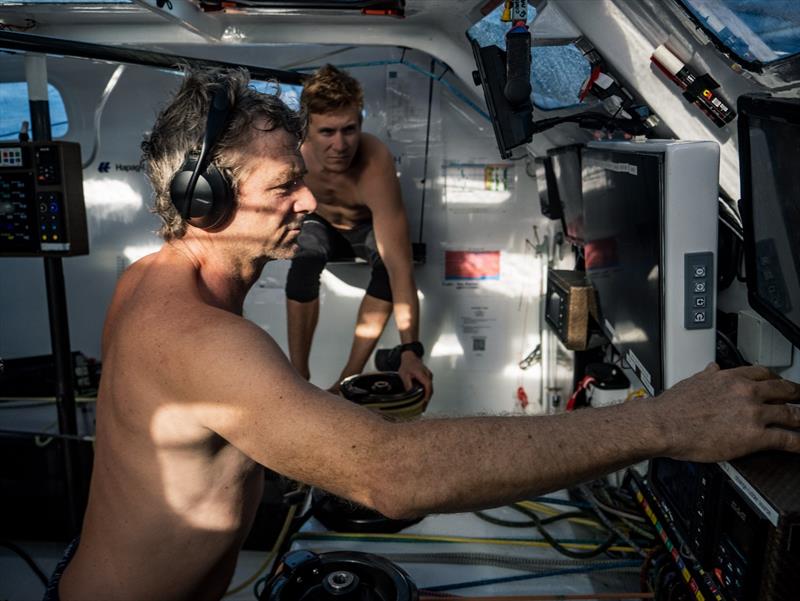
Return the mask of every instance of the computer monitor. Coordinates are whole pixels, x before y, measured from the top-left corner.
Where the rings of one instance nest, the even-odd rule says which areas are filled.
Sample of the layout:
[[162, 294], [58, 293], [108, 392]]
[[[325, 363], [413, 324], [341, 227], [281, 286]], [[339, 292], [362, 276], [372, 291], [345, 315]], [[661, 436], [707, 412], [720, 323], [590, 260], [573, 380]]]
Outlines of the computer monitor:
[[768, 320], [795, 346], [800, 346], [800, 99], [784, 99], [761, 96], [744, 96], [739, 98], [739, 147], [741, 183], [741, 211], [744, 229], [745, 257], [748, 295], [751, 306]]
[[582, 153], [583, 232], [586, 273], [597, 292], [600, 325], [615, 347], [626, 359], [648, 392], [656, 394], [698, 371], [715, 358], [715, 289], [719, 147], [715, 142], [651, 141], [641, 142], [590, 142]]
[[533, 134], [533, 103], [529, 100], [515, 106], [510, 103], [503, 93], [506, 83], [506, 52], [494, 45], [482, 47], [476, 39], [470, 39], [477, 70], [472, 73], [476, 85], [482, 85], [486, 104], [493, 127], [501, 158], [511, 157], [513, 149], [531, 141]]
[[548, 155], [552, 163], [553, 175], [561, 204], [563, 229], [566, 239], [576, 245], [584, 245], [584, 223], [583, 202], [581, 188], [581, 145], [574, 145], [549, 150]]

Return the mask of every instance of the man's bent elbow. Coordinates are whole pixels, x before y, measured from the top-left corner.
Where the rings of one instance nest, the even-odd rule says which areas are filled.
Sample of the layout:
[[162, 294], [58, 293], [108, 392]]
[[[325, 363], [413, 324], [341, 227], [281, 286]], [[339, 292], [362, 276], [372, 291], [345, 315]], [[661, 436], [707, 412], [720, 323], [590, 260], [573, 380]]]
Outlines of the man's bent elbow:
[[399, 466], [394, 466], [388, 469], [381, 470], [380, 474], [370, 480], [371, 485], [367, 494], [366, 504], [386, 517], [392, 519], [411, 519], [426, 515], [421, 491], [416, 487], [407, 473]]
[[419, 506], [414, 503], [414, 495], [395, 491], [389, 491], [377, 492], [373, 504], [373, 508], [386, 517], [391, 519], [400, 520], [414, 519], [426, 515], [426, 512]]

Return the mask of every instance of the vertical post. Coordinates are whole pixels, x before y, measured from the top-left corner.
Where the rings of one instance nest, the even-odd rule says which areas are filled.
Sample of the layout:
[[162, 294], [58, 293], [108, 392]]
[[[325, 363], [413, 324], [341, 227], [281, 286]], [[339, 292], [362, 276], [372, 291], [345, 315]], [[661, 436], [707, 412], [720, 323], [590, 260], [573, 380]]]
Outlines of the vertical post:
[[[51, 344], [56, 372], [56, 400], [60, 433], [69, 436], [77, 436], [76, 406], [73, 383], [73, 368], [70, 342], [66, 295], [62, 261], [60, 257], [44, 257]], [[51, 126], [49, 108], [46, 57], [42, 55], [29, 54], [24, 58], [28, 88], [33, 141], [51, 141]], [[80, 528], [83, 506], [82, 500], [83, 488], [76, 441], [65, 438], [60, 440], [64, 451], [64, 462], [67, 498], [71, 535], [77, 535]]]

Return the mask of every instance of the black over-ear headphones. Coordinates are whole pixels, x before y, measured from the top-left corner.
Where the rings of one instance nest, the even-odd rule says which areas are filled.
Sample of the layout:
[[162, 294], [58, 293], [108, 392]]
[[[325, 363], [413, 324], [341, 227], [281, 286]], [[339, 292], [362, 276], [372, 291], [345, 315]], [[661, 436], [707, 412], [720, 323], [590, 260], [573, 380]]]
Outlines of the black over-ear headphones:
[[172, 203], [184, 219], [193, 226], [207, 230], [222, 226], [231, 215], [234, 205], [234, 196], [231, 184], [226, 176], [211, 163], [214, 147], [225, 129], [230, 111], [229, 92], [229, 83], [223, 79], [210, 104], [200, 156], [194, 156], [190, 153], [170, 183], [170, 195]]

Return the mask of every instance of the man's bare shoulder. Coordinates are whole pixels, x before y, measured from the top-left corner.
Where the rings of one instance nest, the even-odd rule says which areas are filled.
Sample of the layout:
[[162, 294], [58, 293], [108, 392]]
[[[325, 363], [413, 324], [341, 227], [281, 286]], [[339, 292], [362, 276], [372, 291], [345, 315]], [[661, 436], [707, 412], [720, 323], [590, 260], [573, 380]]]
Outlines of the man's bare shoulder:
[[360, 144], [360, 151], [364, 159], [364, 165], [366, 169], [373, 169], [382, 171], [388, 167], [394, 172], [394, 157], [386, 144], [373, 134], [362, 132]]
[[142, 361], [159, 365], [175, 362], [174, 357], [202, 355], [201, 349], [221, 344], [230, 339], [251, 343], [263, 337], [268, 337], [264, 331], [237, 314], [212, 305], [203, 298], [195, 268], [188, 262], [177, 260], [166, 253], [157, 253], [138, 262], [128, 269], [120, 280], [109, 310], [104, 336], [104, 348], [113, 345], [121, 346], [128, 352], [141, 353]]
[[385, 143], [373, 135], [366, 133], [362, 133], [361, 151], [364, 162], [359, 175], [358, 182], [359, 196], [375, 215], [375, 211], [400, 206], [401, 202], [399, 184], [394, 157]]

